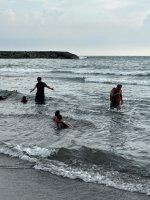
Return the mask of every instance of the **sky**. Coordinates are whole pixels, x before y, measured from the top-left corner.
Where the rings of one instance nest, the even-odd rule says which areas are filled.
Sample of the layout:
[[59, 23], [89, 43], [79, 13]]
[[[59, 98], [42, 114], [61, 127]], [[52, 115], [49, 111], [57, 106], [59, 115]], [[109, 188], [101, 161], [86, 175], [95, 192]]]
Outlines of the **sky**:
[[18, 50], [23, 51], [68, 51], [76, 54], [80, 56], [139, 56], [150, 56], [150, 0], [0, 0], [0, 50], [3, 51], [9, 50], [16, 51]]

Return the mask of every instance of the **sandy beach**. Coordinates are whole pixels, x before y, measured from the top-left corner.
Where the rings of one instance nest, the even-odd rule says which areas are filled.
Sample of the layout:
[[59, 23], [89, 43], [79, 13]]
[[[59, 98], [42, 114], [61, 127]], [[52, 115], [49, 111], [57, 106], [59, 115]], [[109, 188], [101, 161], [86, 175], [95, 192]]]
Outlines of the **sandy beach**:
[[67, 178], [63, 178], [52, 174], [47, 172], [39, 171], [32, 168], [31, 164], [25, 164], [22, 168], [18, 167], [20, 163], [20, 160], [16, 158], [12, 158], [5, 156], [0, 155], [0, 199], [5, 200], [29, 200], [34, 199], [39, 200], [43, 199], [44, 200], [56, 200], [60, 199], [69, 200], [71, 199], [76, 200], [82, 199], [95, 200], [105, 200], [109, 199], [114, 200], [118, 199], [119, 200], [148, 200], [150, 197], [143, 194], [128, 192], [101, 185], [96, 184], [86, 183], [80, 180], [72, 180]]

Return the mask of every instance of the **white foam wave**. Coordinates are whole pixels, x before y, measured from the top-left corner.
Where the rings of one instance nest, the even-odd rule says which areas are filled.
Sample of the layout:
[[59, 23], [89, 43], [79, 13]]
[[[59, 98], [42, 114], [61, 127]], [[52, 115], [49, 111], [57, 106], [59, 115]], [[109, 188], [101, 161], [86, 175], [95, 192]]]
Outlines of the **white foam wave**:
[[11, 143], [5, 143], [5, 146], [1, 147], [0, 149], [0, 153], [1, 153], [12, 156], [13, 157], [17, 157], [23, 160], [26, 160], [30, 162], [35, 162], [39, 159], [34, 157], [34, 156], [39, 157], [45, 158], [53, 155], [56, 154], [56, 150], [54, 149], [50, 149], [50, 150], [45, 148], [37, 147], [39, 146], [29, 147], [25, 147], [21, 145], [14, 145], [16, 146], [9, 144]]
[[88, 70], [84, 69], [86, 70], [72, 70], [71, 72], [75, 74], [94, 74], [95, 72], [95, 74], [100, 72], [96, 72], [95, 70]]
[[13, 69], [9, 68], [0, 68], [0, 72], [4, 72], [17, 73], [48, 73], [52, 72], [52, 70], [40, 69], [34, 69], [26, 68], [28, 69], [20, 68], [19, 69], [17, 68]]
[[47, 159], [47, 157], [53, 155], [53, 153], [56, 153], [56, 150], [54, 149], [49, 150], [49, 149], [36, 146], [32, 147], [24, 147], [21, 145], [12, 145], [6, 142], [4, 146], [0, 148], [0, 152], [13, 157], [17, 157], [21, 159], [21, 160], [25, 160], [32, 163], [36, 163], [34, 167], [36, 170], [40, 170], [47, 171], [53, 174], [65, 177], [72, 179], [80, 179], [86, 182], [90, 182], [94, 183], [101, 184], [123, 190], [134, 192], [139, 192], [144, 193], [148, 195], [150, 195], [150, 182], [147, 180], [142, 180], [138, 178], [137, 182], [133, 177], [131, 182], [126, 182], [124, 178], [121, 178], [121, 174], [119, 172], [115, 171], [111, 171], [99, 170], [96, 172], [91, 167], [89, 171], [87, 167], [84, 171], [83, 169], [76, 166], [74, 167], [59, 161]]
[[26, 152], [28, 155], [33, 156], [39, 156], [44, 158], [52, 155], [56, 153], [56, 150], [54, 149], [48, 150], [50, 149], [42, 148], [37, 146], [31, 147], [33, 148], [29, 147], [24, 147], [20, 145], [18, 145], [15, 147], [13, 148], [19, 150], [17, 151]]
[[13, 150], [16, 148], [12, 149], [14, 148], [11, 149], [7, 147], [3, 147], [0, 149], [0, 153], [2, 153], [6, 155], [8, 155], [12, 157], [17, 157], [21, 159], [21, 160], [25, 160], [31, 162], [37, 162], [37, 159], [35, 158], [31, 158], [30, 156], [26, 155], [22, 152], [17, 151]]
[[[110, 72], [110, 70], [96, 69], [92, 70], [88, 69], [89, 70], [85, 69], [81, 69], [79, 70], [75, 70], [67, 71], [61, 70], [63, 71], [56, 71], [59, 72], [64, 72], [76, 74], [92, 74], [107, 75], [128, 76], [145, 76], [150, 75], [150, 71], [133, 71], [129, 72], [123, 71], [118, 71], [120, 72], [116, 71]], [[48, 73], [52, 72], [54, 73], [55, 71], [47, 69], [39, 69], [23, 68], [0, 68], [0, 72], [18, 73]], [[84, 60], [86, 58], [85, 56]]]
[[130, 75], [135, 76], [137, 75], [142, 76], [150, 75], [150, 71], [136, 71], [132, 72], [117, 72], [114, 74], [118, 75], [122, 75], [126, 76]]
[[123, 80], [109, 79], [94, 78], [85, 78], [85, 81], [88, 82], [103, 83], [107, 83], [120, 84], [135, 85], [144, 85], [148, 86], [150, 85], [150, 81], [138, 80], [131, 80], [133, 81], [127, 80]]
[[150, 75], [150, 71], [130, 71], [132, 72], [121, 71], [117, 72], [119, 71], [114, 72], [116, 71], [110, 72], [110, 70], [105, 70], [101, 69], [97, 70], [91, 70], [83, 69], [81, 70], [72, 70], [72, 73], [79, 74], [92, 74], [107, 75], [113, 75], [122, 76], [120, 75], [125, 76], [145, 76]]
[[86, 59], [88, 57], [84, 56], [79, 56], [79, 59]]
[[63, 164], [57, 161], [57, 163], [53, 161], [49, 166], [44, 166], [44, 165], [40, 163], [34, 166], [35, 169], [40, 170], [47, 171], [53, 174], [54, 174], [72, 179], [81, 179], [86, 182], [89, 182], [101, 184], [123, 190], [134, 192], [139, 192], [144, 193], [148, 195], [150, 195], [150, 184], [147, 180], [147, 183], [128, 183], [119, 178], [118, 172], [103, 172], [103, 174], [91, 172], [85, 171], [77, 168], [73, 168]]

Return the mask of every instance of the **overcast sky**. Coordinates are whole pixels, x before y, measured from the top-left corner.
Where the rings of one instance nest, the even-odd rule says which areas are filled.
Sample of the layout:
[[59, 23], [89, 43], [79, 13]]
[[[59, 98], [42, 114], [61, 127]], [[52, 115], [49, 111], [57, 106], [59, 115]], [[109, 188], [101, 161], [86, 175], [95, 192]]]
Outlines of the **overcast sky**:
[[0, 0], [0, 50], [44, 50], [69, 51], [78, 55], [150, 55], [150, 0]]

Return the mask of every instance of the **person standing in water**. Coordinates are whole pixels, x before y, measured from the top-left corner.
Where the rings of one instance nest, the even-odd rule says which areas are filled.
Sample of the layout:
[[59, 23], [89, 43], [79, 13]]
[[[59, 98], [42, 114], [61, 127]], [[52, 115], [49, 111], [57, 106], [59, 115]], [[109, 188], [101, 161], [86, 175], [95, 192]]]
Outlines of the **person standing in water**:
[[121, 91], [122, 85], [120, 84], [116, 86], [118, 87], [117, 88], [113, 88], [110, 93], [110, 101], [111, 101], [110, 105], [110, 109], [118, 108], [116, 109], [118, 110], [122, 109], [121, 108], [122, 103], [123, 105], [122, 94], [122, 89]]
[[44, 101], [44, 96], [45, 98], [44, 93], [44, 88], [47, 87], [49, 89], [54, 90], [54, 88], [52, 88], [47, 85], [45, 84], [47, 83], [42, 82], [42, 78], [40, 77], [37, 78], [38, 83], [36, 85], [30, 92], [33, 92], [37, 87], [37, 93], [36, 94], [35, 101]]

